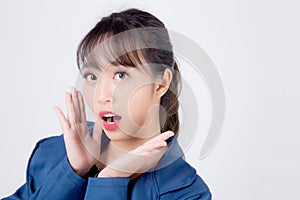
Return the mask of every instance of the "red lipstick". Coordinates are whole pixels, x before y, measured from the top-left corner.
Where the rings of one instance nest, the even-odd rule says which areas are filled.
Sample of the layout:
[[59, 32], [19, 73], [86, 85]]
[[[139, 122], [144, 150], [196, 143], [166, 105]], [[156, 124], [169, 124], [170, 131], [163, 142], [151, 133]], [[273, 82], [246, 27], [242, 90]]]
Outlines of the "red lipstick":
[[115, 130], [118, 126], [119, 121], [121, 120], [121, 116], [120, 116], [116, 114], [111, 111], [103, 111], [99, 112], [99, 116], [102, 120], [103, 125], [106, 130], [111, 131]]

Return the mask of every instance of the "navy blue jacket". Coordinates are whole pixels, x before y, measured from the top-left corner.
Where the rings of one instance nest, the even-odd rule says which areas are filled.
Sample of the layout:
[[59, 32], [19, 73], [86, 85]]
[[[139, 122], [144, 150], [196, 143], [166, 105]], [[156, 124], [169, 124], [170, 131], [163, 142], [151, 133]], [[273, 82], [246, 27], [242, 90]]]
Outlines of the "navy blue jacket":
[[[29, 160], [26, 175], [26, 183], [19, 188], [15, 193], [3, 200], [17, 200], [21, 199], [36, 200], [74, 200], [79, 199], [94, 200], [120, 200], [124, 199], [141, 200], [152, 200], [156, 199], [167, 200], [179, 200], [190, 199], [211, 200], [211, 194], [208, 187], [196, 172], [182, 157], [176, 138], [172, 137], [168, 145], [169, 147], [156, 168], [139, 176], [139, 177], [133, 180], [129, 178], [100, 178], [94, 177], [96, 172], [92, 169], [87, 179], [82, 178], [75, 173], [71, 167], [67, 159], [63, 135], [42, 139], [37, 143]], [[87, 122], [91, 134], [94, 122]]]

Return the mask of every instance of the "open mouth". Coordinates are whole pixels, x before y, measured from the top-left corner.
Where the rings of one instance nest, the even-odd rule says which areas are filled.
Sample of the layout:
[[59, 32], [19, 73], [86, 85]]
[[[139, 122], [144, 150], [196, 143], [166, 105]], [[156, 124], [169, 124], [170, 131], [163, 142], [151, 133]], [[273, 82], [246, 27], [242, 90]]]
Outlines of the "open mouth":
[[102, 119], [108, 123], [108, 124], [112, 124], [120, 120], [121, 118], [122, 117], [117, 115], [111, 114], [104, 114], [102, 118]]
[[110, 111], [101, 111], [99, 114], [99, 116], [102, 120], [103, 127], [107, 130], [109, 131], [113, 131], [113, 130], [117, 129], [119, 121], [121, 120], [121, 116], [117, 115]]

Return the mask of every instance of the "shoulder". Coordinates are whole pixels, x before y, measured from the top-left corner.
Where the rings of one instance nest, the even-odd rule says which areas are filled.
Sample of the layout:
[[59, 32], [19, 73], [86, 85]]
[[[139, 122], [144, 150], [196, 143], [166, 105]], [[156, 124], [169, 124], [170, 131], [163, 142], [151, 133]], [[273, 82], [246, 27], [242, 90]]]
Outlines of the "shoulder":
[[63, 135], [58, 135], [60, 136], [53, 136], [44, 138], [38, 141], [35, 146], [33, 150], [29, 159], [28, 166], [28, 172], [31, 173], [34, 171], [35, 175], [37, 171], [41, 171], [45, 169], [49, 169], [53, 167], [65, 156], [66, 152], [64, 144]]
[[198, 175], [196, 171], [189, 163], [184, 160], [182, 156], [182, 152], [176, 139], [177, 138], [173, 138], [166, 153], [159, 164], [163, 167], [156, 169], [158, 170], [153, 171], [156, 182], [157, 188], [159, 195], [162, 199], [183, 199], [187, 198], [200, 199], [210, 199], [211, 197], [209, 188], [202, 178]]
[[33, 151], [33, 154], [36, 155], [36, 154], [40, 155], [45, 155], [50, 153], [53, 152], [54, 149], [58, 150], [64, 147], [64, 143], [63, 136], [62, 134], [58, 136], [53, 136], [47, 137], [42, 139], [37, 142]]
[[[37, 159], [43, 161], [53, 162], [55, 160], [60, 160], [65, 156], [66, 152], [63, 134], [60, 134], [62, 135], [47, 137], [42, 139], [37, 142], [31, 155], [29, 162], [33, 162], [32, 161]], [[92, 132], [94, 126], [94, 122], [86, 121], [88, 127], [89, 133], [93, 133]]]
[[[63, 134], [56, 136], [52, 136], [44, 138], [38, 141], [36, 144], [29, 160], [30, 163], [31, 161], [36, 159], [40, 160], [44, 160], [49, 162], [53, 162], [55, 160], [60, 160], [65, 156], [66, 152]], [[89, 121], [87, 121], [88, 128], [90, 133], [92, 132], [93, 127], [94, 123]]]
[[29, 191], [33, 193], [35, 191], [40, 187], [46, 178], [51, 172], [63, 159], [66, 154], [64, 146], [63, 136], [62, 135], [56, 136], [49, 137], [42, 139], [37, 142], [31, 155], [28, 162], [26, 174], [26, 181], [29, 188]]
[[193, 195], [201, 194], [210, 193], [209, 188], [203, 180], [197, 173], [195, 169], [186, 162], [183, 158], [178, 158], [175, 162], [164, 168], [155, 172], [155, 176], [158, 188], [159, 194], [162, 195], [167, 195], [169, 196], [173, 194], [177, 196], [180, 195], [187, 194], [192, 196]]
[[[37, 142], [32, 152], [27, 165], [26, 177], [26, 181], [29, 186], [29, 190], [32, 192], [36, 191], [44, 182], [51, 172], [53, 172], [55, 168], [57, 169], [61, 169], [64, 163], [67, 163], [67, 159], [65, 145], [63, 135], [62, 133], [61, 135], [48, 137], [42, 139]], [[92, 129], [94, 123], [87, 121], [88, 128], [90, 133], [92, 133]]]
[[63, 135], [59, 135], [61, 136], [55, 136], [47, 137], [42, 139], [37, 142], [31, 155], [29, 159], [28, 167], [29, 169], [34, 165], [35, 167], [39, 165], [43, 165], [49, 161], [49, 163], [53, 163], [56, 160], [61, 160], [63, 156], [64, 156], [66, 151], [65, 152], [64, 144]]

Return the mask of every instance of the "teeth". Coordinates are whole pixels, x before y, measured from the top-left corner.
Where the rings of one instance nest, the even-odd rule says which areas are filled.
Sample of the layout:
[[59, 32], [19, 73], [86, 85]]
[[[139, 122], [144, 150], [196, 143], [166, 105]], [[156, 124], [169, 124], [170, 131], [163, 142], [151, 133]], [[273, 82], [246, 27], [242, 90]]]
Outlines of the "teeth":
[[109, 124], [113, 124], [115, 121], [114, 120], [114, 116], [116, 115], [110, 114], [105, 114], [103, 117], [105, 121]]
[[104, 117], [113, 117], [115, 115], [111, 114], [105, 114]]
[[105, 120], [108, 124], [112, 124], [115, 123], [115, 122], [120, 120], [122, 118], [120, 116], [112, 114], [107, 114], [103, 115], [103, 120]]

